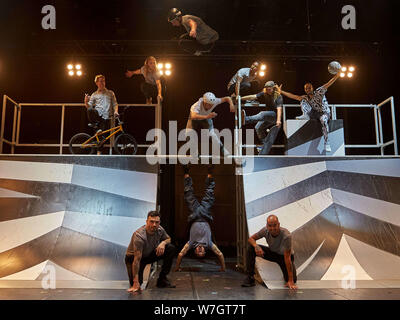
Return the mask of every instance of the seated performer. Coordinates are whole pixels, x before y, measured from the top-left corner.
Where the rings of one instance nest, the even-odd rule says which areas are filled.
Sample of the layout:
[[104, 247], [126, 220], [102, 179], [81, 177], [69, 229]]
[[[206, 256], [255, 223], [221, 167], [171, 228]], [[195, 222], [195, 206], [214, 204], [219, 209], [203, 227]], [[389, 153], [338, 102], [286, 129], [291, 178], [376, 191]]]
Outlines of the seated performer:
[[299, 101], [302, 109], [303, 115], [295, 118], [299, 120], [303, 119], [307, 120], [311, 119], [315, 119], [319, 120], [322, 126], [322, 132], [324, 137], [325, 147], [325, 152], [331, 152], [331, 147], [329, 143], [328, 137], [329, 131], [329, 127], [328, 123], [330, 118], [330, 111], [327, 100], [325, 94], [330, 86], [340, 77], [340, 73], [337, 73], [334, 77], [325, 84], [314, 91], [313, 85], [309, 82], [304, 85], [304, 90], [306, 95], [299, 96], [288, 92], [286, 92], [281, 89], [282, 85], [276, 87], [281, 94], [295, 100]]
[[251, 90], [252, 84], [255, 81], [260, 64], [258, 61], [254, 61], [250, 68], [243, 68], [239, 69], [236, 73], [231, 79], [227, 86], [228, 92], [230, 96], [235, 97], [239, 96], [241, 94], [248, 94], [253, 91]]
[[97, 75], [94, 81], [99, 89], [90, 96], [85, 94], [84, 102], [87, 109], [87, 113], [88, 117], [90, 123], [96, 127], [102, 130], [106, 130], [109, 125], [109, 120], [113, 114], [118, 116], [118, 104], [114, 92], [106, 88], [105, 75]]
[[179, 44], [185, 51], [198, 56], [211, 51], [215, 43], [219, 38], [218, 33], [206, 24], [204, 22], [201, 18], [191, 15], [182, 15], [181, 11], [176, 8], [172, 8], [168, 15], [168, 20], [173, 26], [178, 27], [183, 26], [186, 30], [188, 32], [180, 36], [180, 40]]
[[125, 72], [126, 77], [130, 78], [134, 75], [143, 75], [144, 79], [140, 87], [142, 92], [146, 99], [146, 104], [152, 104], [153, 98], [156, 104], [158, 98], [162, 101], [162, 87], [160, 79], [161, 75], [157, 67], [157, 61], [152, 55], [146, 58], [143, 66], [141, 68], [134, 71], [129, 70]]
[[193, 249], [197, 257], [202, 258], [206, 255], [206, 250], [212, 250], [217, 256], [221, 267], [219, 271], [225, 271], [225, 266], [224, 257], [222, 253], [212, 241], [212, 239], [210, 224], [213, 220], [213, 218], [210, 211], [214, 203], [215, 199], [214, 194], [215, 182], [212, 176], [212, 167], [209, 165], [206, 181], [206, 188], [205, 195], [200, 203], [199, 203], [194, 194], [192, 179], [189, 175], [189, 170], [188, 166], [185, 166], [184, 185], [184, 197], [189, 209], [190, 214], [188, 217], [188, 221], [190, 225], [190, 238], [181, 251], [178, 256], [176, 264], [175, 271], [180, 271], [180, 266], [182, 259], [190, 249]]
[[157, 281], [157, 287], [162, 288], [174, 288], [175, 286], [171, 284], [167, 278], [167, 275], [170, 271], [176, 249], [171, 243], [171, 239], [162, 226], [160, 226], [160, 214], [156, 211], [149, 211], [145, 225], [141, 227], [133, 233], [130, 243], [127, 249], [125, 259], [130, 285], [128, 292], [135, 292], [140, 290], [140, 287], [143, 281], [143, 272], [146, 265], [161, 259], [163, 260], [162, 268]]
[[[267, 111], [263, 111], [253, 116], [246, 116], [245, 110], [242, 110], [242, 125], [257, 122], [255, 128], [258, 138], [263, 144], [262, 148], [259, 153], [259, 155], [267, 155], [276, 139], [282, 124], [281, 120], [282, 118], [282, 110], [283, 100], [281, 95], [274, 89], [275, 83], [274, 81], [269, 81], [265, 83], [263, 91], [257, 94], [242, 97], [241, 100], [256, 100], [266, 105]], [[272, 126], [272, 127], [267, 136], [267, 128]]]
[[[297, 275], [294, 263], [294, 258], [291, 233], [286, 228], [281, 228], [278, 218], [274, 215], [270, 215], [267, 219], [266, 227], [263, 228], [248, 239], [247, 258], [248, 274], [242, 285], [244, 287], [250, 287], [255, 285], [254, 275], [255, 267], [255, 262], [256, 256], [258, 256], [269, 261], [275, 262], [281, 267], [285, 282], [285, 286], [291, 289], [296, 289]], [[268, 246], [259, 245], [255, 242], [263, 237], [267, 240]]]
[[224, 155], [230, 155], [229, 151], [225, 149], [221, 141], [215, 132], [212, 119], [216, 117], [217, 113], [213, 112], [214, 108], [223, 103], [229, 103], [230, 108], [230, 112], [235, 112], [235, 107], [230, 97], [216, 98], [214, 94], [210, 92], [206, 92], [196, 103], [191, 106], [190, 111], [189, 117], [186, 128], [186, 135], [190, 129], [195, 130], [208, 129], [211, 138], [213, 139], [219, 144], [221, 153]]

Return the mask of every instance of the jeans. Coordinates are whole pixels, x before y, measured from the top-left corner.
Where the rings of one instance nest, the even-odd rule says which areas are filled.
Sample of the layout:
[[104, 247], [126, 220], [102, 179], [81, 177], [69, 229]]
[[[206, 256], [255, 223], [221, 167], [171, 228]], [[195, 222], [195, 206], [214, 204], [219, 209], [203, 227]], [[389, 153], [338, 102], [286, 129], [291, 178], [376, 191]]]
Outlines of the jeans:
[[[267, 246], [259, 245], [264, 252], [263, 259], [277, 263], [280, 267], [284, 278], [286, 282], [289, 280], [288, 274], [284, 258], [284, 255], [279, 254], [271, 251]], [[256, 255], [254, 247], [248, 244], [247, 253], [247, 272], [249, 277], [254, 277], [255, 265], [255, 261]], [[294, 263], [294, 256], [292, 253], [291, 257], [292, 267], [293, 278], [293, 282], [296, 283], [297, 281], [297, 274], [296, 269]]]
[[[279, 132], [280, 128], [275, 125], [277, 119], [275, 111], [264, 111], [252, 116], [246, 116], [245, 120], [246, 124], [251, 123], [257, 122], [255, 129], [258, 137], [261, 142], [263, 142], [263, 146], [259, 154], [260, 155], [267, 155], [276, 139]], [[267, 136], [266, 132], [267, 128], [272, 126]]]
[[90, 123], [95, 124], [102, 130], [104, 131], [110, 127], [110, 120], [108, 119], [104, 119], [101, 117], [96, 109], [92, 107], [91, 107], [87, 109], [87, 115]]
[[198, 135], [198, 138], [201, 139], [201, 129], [208, 129], [210, 137], [219, 145], [220, 149], [220, 153], [223, 155], [228, 155], [230, 154], [225, 148], [223, 144], [217, 135], [214, 130], [213, 123], [212, 119], [196, 120], [190, 119], [189, 117], [186, 128], [187, 142], [189, 138], [188, 135], [189, 130], [191, 129], [196, 131]]
[[[159, 275], [159, 279], [165, 279], [171, 268], [173, 259], [175, 254], [176, 250], [175, 246], [171, 244], [166, 244], [164, 254], [161, 256], [157, 256], [154, 250], [150, 255], [146, 257], [142, 257], [140, 264], [138, 275], [140, 286], [143, 282], [143, 272], [146, 265], [162, 259], [163, 263], [161, 271]], [[125, 262], [129, 279], [130, 286], [133, 286], [134, 279], [132, 271], [132, 264], [134, 260], [134, 255], [125, 255]]]

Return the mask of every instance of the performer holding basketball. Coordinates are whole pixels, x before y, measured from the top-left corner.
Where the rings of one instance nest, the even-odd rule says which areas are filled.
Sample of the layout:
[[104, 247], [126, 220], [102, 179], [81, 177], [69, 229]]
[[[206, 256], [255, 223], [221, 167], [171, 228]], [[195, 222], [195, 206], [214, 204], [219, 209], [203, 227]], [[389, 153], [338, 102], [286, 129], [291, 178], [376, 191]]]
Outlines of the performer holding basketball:
[[310, 119], [317, 119], [321, 122], [322, 128], [322, 132], [324, 137], [325, 145], [325, 152], [331, 152], [331, 149], [328, 138], [329, 128], [328, 124], [330, 117], [330, 111], [327, 100], [325, 94], [330, 86], [340, 77], [340, 73], [336, 73], [336, 75], [324, 85], [314, 90], [313, 85], [308, 81], [304, 86], [304, 90], [306, 94], [301, 96], [290, 93], [282, 90], [282, 85], [276, 87], [279, 93], [289, 98], [299, 101], [304, 115], [295, 118], [300, 120], [303, 119], [309, 120]]

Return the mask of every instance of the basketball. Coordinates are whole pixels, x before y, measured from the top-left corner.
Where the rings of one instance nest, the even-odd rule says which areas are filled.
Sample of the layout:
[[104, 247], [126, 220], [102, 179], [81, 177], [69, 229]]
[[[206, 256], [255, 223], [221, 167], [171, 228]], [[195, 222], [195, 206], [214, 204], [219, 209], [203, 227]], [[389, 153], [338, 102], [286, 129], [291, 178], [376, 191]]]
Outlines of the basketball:
[[328, 68], [329, 73], [333, 74], [334, 75], [338, 73], [340, 71], [341, 67], [340, 63], [336, 61], [333, 61], [329, 63]]

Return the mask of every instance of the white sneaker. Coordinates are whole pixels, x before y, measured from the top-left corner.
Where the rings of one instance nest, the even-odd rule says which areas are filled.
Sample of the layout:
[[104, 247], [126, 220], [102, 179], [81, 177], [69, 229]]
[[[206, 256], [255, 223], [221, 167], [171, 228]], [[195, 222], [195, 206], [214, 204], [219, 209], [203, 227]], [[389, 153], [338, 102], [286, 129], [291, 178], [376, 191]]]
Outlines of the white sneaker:
[[326, 144], [325, 145], [325, 151], [327, 152], [331, 152], [332, 151], [331, 148], [330, 144], [328, 143]]
[[296, 120], [310, 120], [310, 118], [307, 114], [303, 114], [303, 115], [296, 117]]
[[198, 50], [194, 53], [195, 56], [199, 56], [202, 55], [202, 52]]

